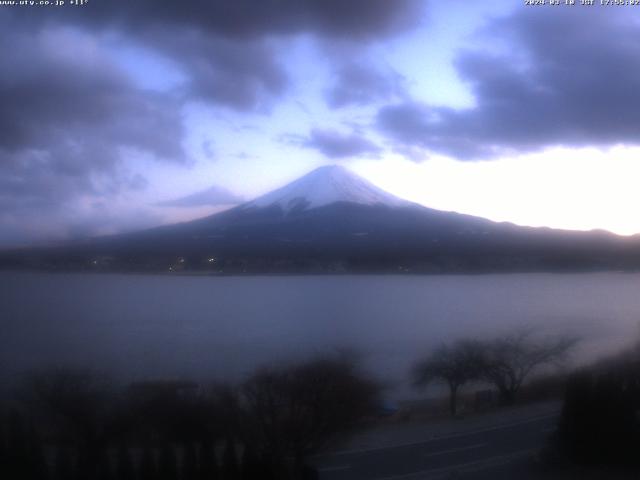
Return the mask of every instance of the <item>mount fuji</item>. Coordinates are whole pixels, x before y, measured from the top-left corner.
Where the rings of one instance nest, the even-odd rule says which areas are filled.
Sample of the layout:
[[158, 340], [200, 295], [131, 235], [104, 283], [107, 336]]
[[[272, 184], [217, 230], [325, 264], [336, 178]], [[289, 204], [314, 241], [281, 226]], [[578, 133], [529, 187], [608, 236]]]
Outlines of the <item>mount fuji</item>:
[[368, 181], [352, 173], [344, 167], [333, 165], [320, 167], [304, 176], [285, 186], [264, 195], [244, 205], [243, 209], [261, 208], [277, 206], [286, 214], [321, 207], [339, 202], [353, 203], [363, 205], [386, 205], [392, 207], [408, 206], [410, 202], [394, 196], [377, 187]]
[[325, 165], [283, 187], [223, 212], [194, 221], [109, 237], [100, 237], [55, 248], [21, 250], [0, 254], [0, 266], [59, 269], [157, 271], [196, 271], [222, 273], [433, 272], [535, 271], [629, 269], [640, 269], [640, 242], [637, 237], [620, 237], [604, 231], [582, 232], [523, 227], [452, 212], [439, 211], [410, 202], [388, 193], [343, 167]]

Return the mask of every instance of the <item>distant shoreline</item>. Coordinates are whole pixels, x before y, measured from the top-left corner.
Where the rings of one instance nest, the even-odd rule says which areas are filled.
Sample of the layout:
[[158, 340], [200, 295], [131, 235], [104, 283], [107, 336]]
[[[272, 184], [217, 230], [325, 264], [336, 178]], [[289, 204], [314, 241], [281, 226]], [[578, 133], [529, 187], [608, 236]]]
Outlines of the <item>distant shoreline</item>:
[[53, 270], [29, 268], [15, 269], [0, 269], [0, 274], [28, 273], [33, 274], [75, 274], [110, 275], [137, 275], [167, 277], [208, 277], [212, 278], [239, 277], [331, 277], [393, 276], [402, 277], [412, 276], [416, 277], [429, 276], [463, 276], [543, 274], [566, 275], [611, 273], [620, 274], [640, 274], [640, 269], [636, 268], [630, 269], [600, 269], [550, 270], [502, 270], [468, 271], [457, 270], [437, 272], [400, 272], [380, 271], [360, 272], [356, 271], [338, 272], [211, 272], [186, 271], [176, 272], [133, 270], [101, 270], [57, 269]]

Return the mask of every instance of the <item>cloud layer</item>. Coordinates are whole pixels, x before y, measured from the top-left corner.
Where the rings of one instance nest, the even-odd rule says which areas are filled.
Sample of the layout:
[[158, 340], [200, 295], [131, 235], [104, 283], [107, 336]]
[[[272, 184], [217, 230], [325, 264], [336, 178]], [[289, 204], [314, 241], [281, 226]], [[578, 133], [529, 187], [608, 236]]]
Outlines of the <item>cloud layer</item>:
[[628, 144], [640, 144], [640, 124], [638, 120], [640, 81], [640, 28], [633, 15], [595, 8], [528, 9], [522, 9], [510, 17], [495, 21], [486, 28], [485, 39], [502, 48], [469, 50], [458, 54], [457, 69], [463, 80], [469, 85], [477, 101], [474, 107], [461, 110], [431, 106], [426, 102], [406, 101], [386, 106], [378, 111], [377, 126], [397, 146], [412, 146], [445, 153], [462, 160], [486, 158], [513, 153], [538, 150], [550, 146], [573, 146]]
[[172, 200], [166, 201], [159, 203], [160, 206], [175, 207], [215, 206], [237, 204], [242, 202], [243, 198], [222, 187], [217, 186], [213, 186], [209, 188], [183, 197]]
[[[185, 128], [182, 109], [190, 102], [200, 102], [246, 114], [265, 112], [290, 89], [290, 75], [283, 61], [283, 51], [294, 36], [305, 35], [328, 40], [364, 44], [401, 31], [416, 22], [414, 12], [422, 3], [416, 0], [349, 0], [196, 0], [185, 3], [165, 0], [139, 0], [111, 2], [93, 2], [82, 8], [4, 8], [0, 10], [0, 43], [9, 46], [0, 52], [0, 196], [0, 223], [16, 225], [48, 210], [52, 222], [69, 220], [60, 212], [87, 195], [98, 202], [123, 192], [144, 188], [146, 179], [129, 168], [132, 156], [143, 156], [152, 162], [190, 163], [189, 154], [184, 150]], [[147, 50], [169, 61], [185, 78], [179, 85], [164, 89], [145, 89], [118, 61], [118, 49], [129, 46]]]
[[335, 130], [329, 129], [312, 129], [308, 138], [302, 142], [303, 146], [317, 150], [326, 157], [334, 159], [346, 157], [365, 156], [371, 156], [380, 153], [380, 148], [365, 137], [357, 133], [353, 133], [345, 134]]
[[[111, 206], [123, 202], [123, 196], [145, 190], [157, 166], [189, 167], [194, 161], [190, 143], [196, 135], [184, 116], [193, 107], [205, 107], [220, 123], [202, 130], [208, 161], [248, 162], [255, 152], [235, 157], [224, 150], [234, 136], [225, 137], [224, 118], [237, 125], [253, 125], [252, 134], [271, 139], [265, 149], [292, 146], [302, 157], [312, 150], [328, 159], [377, 158], [392, 150], [419, 161], [436, 151], [460, 160], [488, 159], [558, 147], [640, 145], [640, 96], [640, 26], [628, 9], [584, 8], [516, 8], [513, 14], [490, 21], [477, 38], [476, 47], [455, 52], [455, 69], [476, 100], [472, 107], [459, 109], [434, 105], [416, 87], [424, 78], [409, 77], [381, 54], [388, 50], [378, 47], [412, 29], [433, 27], [424, 21], [424, 0], [194, 0], [186, 3], [166, 0], [91, 2], [82, 8], [0, 8], [0, 42], [11, 47], [0, 50], [0, 241], [18, 241], [22, 224], [25, 238], [58, 225], [68, 225], [65, 231], [101, 231], [104, 224], [117, 231], [118, 215]], [[180, 79], [152, 88], [152, 73], [122, 60], [126, 49], [149, 53], [166, 63], [165, 69]], [[302, 66], [293, 62], [295, 47], [305, 42], [311, 45], [303, 62]], [[158, 219], [157, 212], [139, 211], [133, 216], [145, 225]], [[300, 116], [277, 109], [288, 102], [299, 105]], [[299, 69], [314, 67], [327, 77], [311, 78]], [[423, 45], [401, 46], [418, 60]], [[316, 84], [312, 99], [301, 79]], [[202, 202], [201, 192], [180, 200]], [[282, 125], [270, 124], [279, 113]]]

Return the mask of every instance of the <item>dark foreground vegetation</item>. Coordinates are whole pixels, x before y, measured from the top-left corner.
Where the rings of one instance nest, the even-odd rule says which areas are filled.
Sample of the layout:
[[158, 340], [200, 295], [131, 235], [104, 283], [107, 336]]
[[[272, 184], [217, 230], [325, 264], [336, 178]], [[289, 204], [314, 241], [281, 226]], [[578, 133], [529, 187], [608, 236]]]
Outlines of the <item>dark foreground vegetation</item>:
[[[215, 384], [207, 385], [181, 380], [148, 381], [119, 385], [104, 376], [84, 371], [60, 370], [29, 374], [13, 392], [0, 400], [0, 478], [34, 480], [248, 480], [252, 479], [297, 480], [318, 478], [318, 473], [308, 461], [316, 453], [337, 448], [350, 434], [381, 414], [380, 384], [358, 370], [347, 356], [318, 358], [294, 365], [259, 369], [240, 385]], [[530, 378], [539, 368], [562, 361], [577, 341], [566, 337], [538, 337], [530, 330], [519, 330], [489, 341], [461, 340], [439, 347], [417, 363], [411, 373], [417, 386], [439, 380], [449, 387], [450, 414], [456, 414], [458, 394], [466, 384], [490, 388], [475, 393], [490, 393], [497, 407], [564, 394], [564, 403], [557, 427], [539, 458], [544, 460], [529, 469], [534, 478], [542, 472], [550, 478], [570, 478], [578, 470], [584, 478], [608, 478], [609, 472], [634, 475], [640, 468], [640, 346], [572, 373]]]
[[4, 401], [0, 420], [0, 479], [115, 480], [305, 479], [317, 478], [315, 471], [305, 463], [306, 458], [347, 433], [374, 412], [378, 390], [376, 384], [358, 372], [350, 362], [341, 359], [323, 358], [287, 368], [264, 368], [238, 387], [215, 385], [207, 389], [186, 381], [161, 381], [137, 383], [122, 387], [115, 386], [105, 378], [85, 372], [59, 371], [31, 375], [11, 400]]
[[640, 344], [616, 356], [601, 361], [590, 367], [581, 369], [573, 374], [568, 381], [563, 409], [551, 452], [559, 462], [567, 461], [595, 467], [610, 467], [637, 471], [640, 467]]

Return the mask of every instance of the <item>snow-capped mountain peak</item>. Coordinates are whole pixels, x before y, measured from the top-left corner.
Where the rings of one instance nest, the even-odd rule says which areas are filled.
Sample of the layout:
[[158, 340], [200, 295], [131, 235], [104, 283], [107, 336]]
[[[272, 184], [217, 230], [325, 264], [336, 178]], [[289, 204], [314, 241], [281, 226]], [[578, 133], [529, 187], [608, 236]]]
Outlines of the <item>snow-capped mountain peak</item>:
[[367, 205], [381, 204], [394, 207], [410, 205], [409, 202], [384, 191], [365, 179], [341, 166], [331, 165], [317, 168], [304, 176], [278, 189], [268, 193], [244, 205], [244, 208], [261, 208], [279, 205], [285, 213], [294, 209], [301, 210], [316, 208], [339, 202], [348, 202]]

